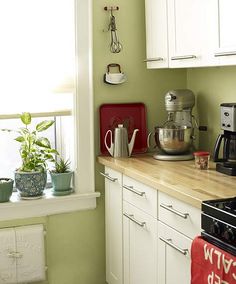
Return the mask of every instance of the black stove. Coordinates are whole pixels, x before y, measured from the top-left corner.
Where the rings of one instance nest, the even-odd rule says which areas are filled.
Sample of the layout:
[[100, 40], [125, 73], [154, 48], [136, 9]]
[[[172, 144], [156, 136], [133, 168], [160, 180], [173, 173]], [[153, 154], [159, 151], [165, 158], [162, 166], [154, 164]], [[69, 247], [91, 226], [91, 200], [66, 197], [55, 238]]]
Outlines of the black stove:
[[202, 235], [207, 241], [236, 256], [236, 196], [235, 198], [221, 199], [206, 201], [202, 202], [202, 213], [201, 217], [202, 231], [203, 229]]

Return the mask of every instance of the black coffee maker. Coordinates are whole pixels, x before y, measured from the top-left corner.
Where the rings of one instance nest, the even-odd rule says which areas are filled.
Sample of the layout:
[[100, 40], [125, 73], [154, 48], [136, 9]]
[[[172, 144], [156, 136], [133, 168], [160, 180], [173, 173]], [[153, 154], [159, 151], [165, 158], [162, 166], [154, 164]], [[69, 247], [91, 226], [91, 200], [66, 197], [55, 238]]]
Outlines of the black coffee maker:
[[[213, 159], [216, 163], [216, 170], [227, 175], [236, 176], [236, 103], [223, 103], [220, 105], [221, 109], [221, 129], [224, 130], [224, 133], [219, 135], [216, 141], [214, 150]], [[222, 152], [222, 158], [219, 157], [219, 153], [221, 148], [221, 145], [223, 145]]]

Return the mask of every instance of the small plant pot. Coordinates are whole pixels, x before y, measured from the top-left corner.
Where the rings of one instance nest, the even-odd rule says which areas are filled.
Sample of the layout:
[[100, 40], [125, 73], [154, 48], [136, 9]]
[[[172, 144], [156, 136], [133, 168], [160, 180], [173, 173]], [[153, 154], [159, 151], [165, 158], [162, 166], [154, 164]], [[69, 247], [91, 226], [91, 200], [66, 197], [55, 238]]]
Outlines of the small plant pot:
[[68, 192], [68, 195], [71, 191], [71, 182], [73, 174], [73, 172], [63, 173], [58, 173], [50, 172], [52, 184], [53, 191], [58, 192]]
[[16, 187], [22, 199], [34, 199], [39, 198], [43, 195], [43, 191], [46, 185], [47, 179], [47, 173], [45, 172], [24, 172], [16, 171], [15, 174], [15, 181]]
[[8, 202], [10, 198], [11, 194], [12, 196], [13, 186], [14, 180], [10, 178], [0, 178], [0, 202]]

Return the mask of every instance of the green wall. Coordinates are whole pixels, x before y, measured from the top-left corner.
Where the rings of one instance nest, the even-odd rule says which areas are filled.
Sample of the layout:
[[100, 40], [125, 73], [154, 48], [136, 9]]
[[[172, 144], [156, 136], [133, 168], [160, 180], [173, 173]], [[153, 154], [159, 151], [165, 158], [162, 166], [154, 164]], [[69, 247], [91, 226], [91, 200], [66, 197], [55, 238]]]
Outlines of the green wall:
[[43, 224], [47, 233], [46, 234], [46, 243], [45, 241], [47, 259], [46, 260], [48, 268], [48, 282], [40, 282], [40, 284], [104, 284], [105, 280], [104, 239], [104, 221], [103, 223], [104, 209], [102, 198], [98, 200], [97, 209], [56, 215], [44, 217], [20, 220], [6, 221], [0, 223], [0, 228], [36, 224]]
[[196, 109], [200, 121], [200, 125], [208, 125], [208, 132], [199, 132], [199, 149], [209, 150], [212, 153], [217, 135], [221, 132], [220, 127], [220, 104], [223, 102], [236, 102], [236, 67], [234, 66], [232, 67], [220, 67], [188, 69], [187, 72], [187, 87], [193, 91], [196, 95], [197, 100]]
[[[143, 0], [120, 0], [116, 2], [112, 1], [106, 1], [96, 0], [94, 3], [94, 80], [95, 106], [95, 139], [96, 153], [99, 153], [99, 118], [98, 114], [99, 106], [104, 103], [137, 102], [145, 102], [147, 109], [148, 130], [151, 131], [155, 125], [162, 123], [166, 116], [164, 109], [164, 96], [167, 91], [172, 88], [184, 88], [186, 85], [186, 70], [167, 70], [146, 70], [146, 64], [142, 61], [146, 58], [145, 49], [145, 9]], [[118, 5], [120, 9], [114, 12], [117, 26], [117, 31], [119, 39], [123, 46], [123, 51], [117, 54], [112, 54], [109, 49], [110, 39], [110, 32], [107, 31], [109, 21], [110, 13], [102, 9], [106, 6]], [[106, 71], [106, 66], [110, 63], [117, 63], [121, 65], [121, 69], [127, 75], [128, 81], [121, 85], [108, 85], [103, 82], [103, 76]]]

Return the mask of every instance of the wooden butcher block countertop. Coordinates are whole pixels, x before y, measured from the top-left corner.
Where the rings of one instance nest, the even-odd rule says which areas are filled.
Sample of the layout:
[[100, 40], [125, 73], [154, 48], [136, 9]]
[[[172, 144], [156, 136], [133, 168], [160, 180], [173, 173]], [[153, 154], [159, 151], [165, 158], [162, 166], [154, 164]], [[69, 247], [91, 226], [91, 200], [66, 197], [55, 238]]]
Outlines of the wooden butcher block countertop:
[[189, 161], [161, 161], [153, 159], [151, 155], [146, 154], [144, 155], [138, 155], [127, 158], [115, 158], [104, 156], [98, 156], [98, 162], [123, 174], [133, 178], [149, 186], [165, 193], [198, 208], [201, 208], [201, 202], [205, 200], [216, 199], [236, 196], [236, 177], [229, 176], [215, 171], [215, 163], [211, 162], [209, 170], [200, 170], [195, 168], [193, 160]]

